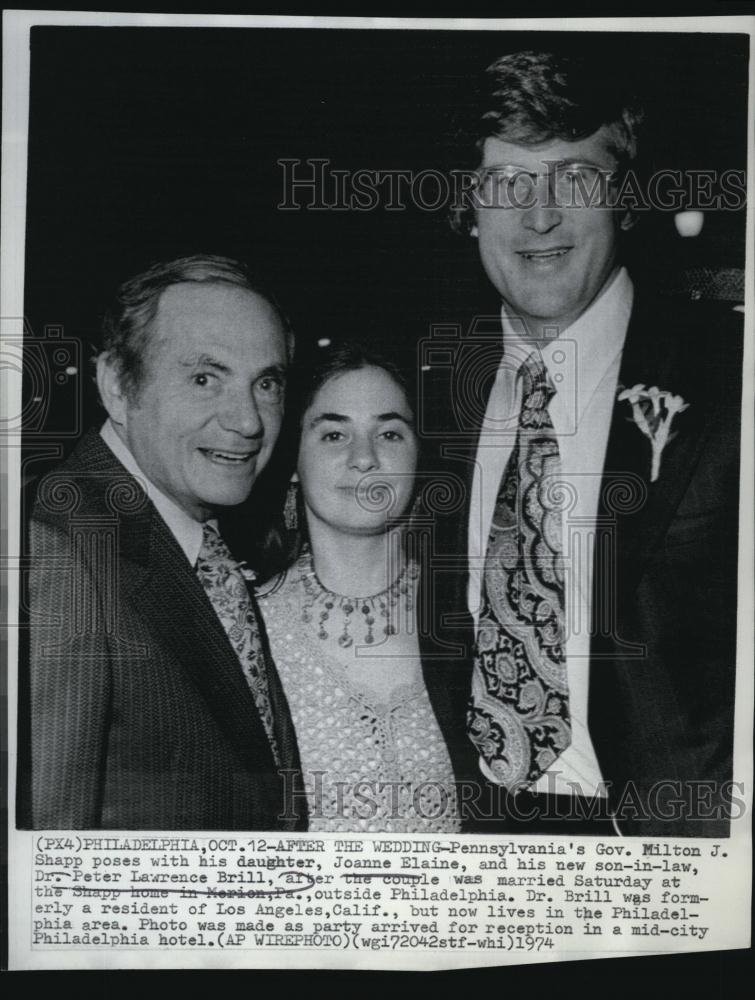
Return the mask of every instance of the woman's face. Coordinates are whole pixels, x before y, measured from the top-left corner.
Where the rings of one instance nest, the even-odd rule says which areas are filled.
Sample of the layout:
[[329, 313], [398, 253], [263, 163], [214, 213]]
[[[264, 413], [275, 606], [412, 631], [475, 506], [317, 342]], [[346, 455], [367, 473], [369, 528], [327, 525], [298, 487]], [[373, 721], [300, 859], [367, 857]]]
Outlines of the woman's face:
[[405, 512], [412, 498], [418, 451], [413, 415], [402, 389], [383, 368], [371, 366], [335, 375], [321, 386], [303, 417], [297, 469], [311, 531], [313, 519], [338, 531], [356, 534], [375, 534], [385, 530], [387, 522]]

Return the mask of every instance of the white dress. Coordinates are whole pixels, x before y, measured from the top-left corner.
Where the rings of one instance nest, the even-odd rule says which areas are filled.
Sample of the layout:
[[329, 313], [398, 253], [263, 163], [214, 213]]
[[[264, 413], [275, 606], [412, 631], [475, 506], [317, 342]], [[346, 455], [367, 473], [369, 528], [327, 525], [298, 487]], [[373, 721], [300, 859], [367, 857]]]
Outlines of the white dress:
[[451, 761], [422, 679], [395, 689], [388, 700], [353, 685], [346, 668], [325, 656], [325, 648], [313, 624], [302, 621], [302, 608], [308, 603], [297, 564], [277, 589], [258, 598], [272, 653], [289, 705], [297, 738], [309, 808], [309, 830], [339, 832], [453, 833], [461, 830]]

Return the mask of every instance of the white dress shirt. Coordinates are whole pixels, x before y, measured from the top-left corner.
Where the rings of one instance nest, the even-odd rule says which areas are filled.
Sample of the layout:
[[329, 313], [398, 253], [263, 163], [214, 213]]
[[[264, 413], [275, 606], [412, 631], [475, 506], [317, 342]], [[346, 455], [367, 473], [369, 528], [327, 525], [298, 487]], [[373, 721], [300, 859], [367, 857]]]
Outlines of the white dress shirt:
[[[557, 337], [537, 342], [525, 337], [520, 320], [502, 313], [504, 353], [489, 400], [479, 440], [472, 486], [468, 540], [470, 571], [468, 605], [477, 625], [487, 542], [501, 478], [514, 447], [521, 404], [521, 379], [516, 378], [521, 364], [533, 350], [539, 350], [556, 391], [548, 407], [559, 445], [562, 478], [572, 494], [562, 520], [566, 644], [565, 649], [572, 733], [571, 744], [533, 786], [532, 791], [559, 794], [605, 795], [600, 772], [587, 725], [594, 536], [601, 480], [624, 342], [633, 301], [633, 283], [623, 267], [585, 312]], [[494, 780], [484, 761], [480, 761], [483, 771]]]
[[101, 429], [100, 434], [103, 440], [123, 466], [138, 480], [188, 559], [193, 568], [196, 564], [203, 538], [203, 524], [195, 520], [163, 493], [151, 482], [140, 468], [128, 446], [120, 438], [111, 420], [109, 418]]

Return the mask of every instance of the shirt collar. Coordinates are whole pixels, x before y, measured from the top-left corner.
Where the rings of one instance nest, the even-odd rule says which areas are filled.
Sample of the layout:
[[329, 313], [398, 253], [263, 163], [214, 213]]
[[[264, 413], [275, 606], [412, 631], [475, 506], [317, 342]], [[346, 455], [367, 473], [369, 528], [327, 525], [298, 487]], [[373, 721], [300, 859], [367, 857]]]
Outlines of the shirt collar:
[[100, 434], [105, 443], [129, 473], [139, 480], [140, 484], [173, 535], [192, 566], [196, 564], [203, 538], [203, 528], [202, 523], [192, 518], [161, 491], [151, 482], [140, 468], [129, 448], [118, 434], [112, 421], [108, 419], [101, 429]]
[[[622, 267], [594, 302], [568, 327], [559, 335], [539, 345], [541, 357], [559, 393], [565, 388], [577, 402], [577, 410], [580, 417], [600, 383], [622, 352], [633, 301], [633, 284], [626, 268]], [[516, 372], [520, 364], [538, 345], [527, 339], [523, 323], [518, 318], [507, 314], [505, 303], [501, 315], [506, 366]]]

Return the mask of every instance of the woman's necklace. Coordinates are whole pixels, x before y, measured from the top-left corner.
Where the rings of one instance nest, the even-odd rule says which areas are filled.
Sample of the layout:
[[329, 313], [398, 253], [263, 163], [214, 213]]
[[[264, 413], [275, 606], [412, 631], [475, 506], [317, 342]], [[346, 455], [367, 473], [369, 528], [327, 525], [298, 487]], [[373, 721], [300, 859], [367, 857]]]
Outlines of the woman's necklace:
[[353, 645], [354, 637], [350, 634], [354, 614], [361, 614], [366, 628], [364, 643], [371, 644], [375, 642], [374, 628], [379, 619], [384, 622], [382, 629], [385, 636], [396, 635], [395, 617], [402, 597], [407, 613], [413, 611], [414, 584], [419, 574], [419, 566], [415, 561], [409, 560], [396, 579], [383, 591], [368, 597], [352, 597], [337, 594], [325, 588], [317, 576], [310, 551], [305, 551], [300, 560], [300, 579], [307, 598], [302, 610], [302, 620], [307, 623], [316, 621], [318, 637], [323, 641], [328, 639], [331, 617], [342, 616], [342, 630], [337, 640], [342, 649]]

